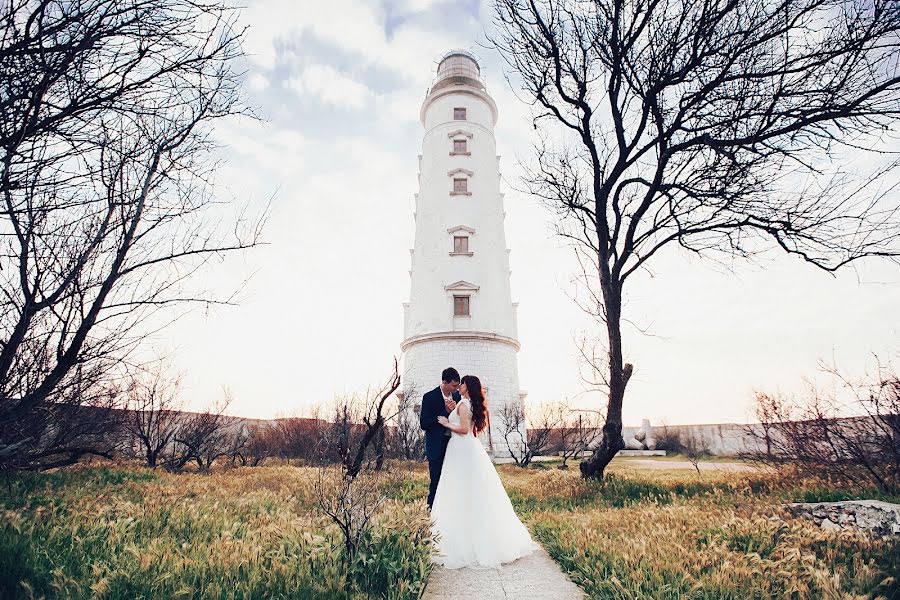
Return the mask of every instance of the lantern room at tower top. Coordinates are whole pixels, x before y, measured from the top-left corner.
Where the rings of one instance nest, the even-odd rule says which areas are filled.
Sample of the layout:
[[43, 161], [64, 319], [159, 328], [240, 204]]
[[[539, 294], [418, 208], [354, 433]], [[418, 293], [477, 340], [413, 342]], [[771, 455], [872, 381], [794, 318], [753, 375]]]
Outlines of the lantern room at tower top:
[[451, 93], [468, 93], [480, 98], [487, 104], [490, 112], [491, 126], [496, 124], [498, 116], [496, 104], [486, 91], [486, 87], [482, 79], [480, 66], [475, 56], [464, 50], [454, 50], [445, 54], [439, 62], [436, 76], [432, 85], [427, 94], [420, 111], [420, 121], [427, 131], [429, 127], [426, 117], [428, 109], [434, 101]]
[[482, 81], [480, 68], [474, 55], [463, 50], [455, 50], [446, 54], [439, 63], [436, 78], [432, 87], [432, 91], [451, 85], [464, 84], [484, 90], [484, 85]]

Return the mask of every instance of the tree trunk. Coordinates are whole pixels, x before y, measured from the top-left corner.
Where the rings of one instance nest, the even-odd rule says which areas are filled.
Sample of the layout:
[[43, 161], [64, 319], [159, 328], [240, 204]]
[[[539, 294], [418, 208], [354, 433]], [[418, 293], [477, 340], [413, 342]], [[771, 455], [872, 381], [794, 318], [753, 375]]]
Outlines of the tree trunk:
[[385, 433], [383, 425], [378, 431], [375, 438], [374, 444], [376, 456], [375, 469], [377, 471], [382, 471], [385, 458]]
[[603, 479], [605, 468], [619, 451], [625, 447], [622, 431], [622, 410], [625, 388], [633, 370], [632, 364], [623, 364], [621, 333], [621, 289], [608, 281], [609, 274], [601, 272], [601, 283], [604, 299], [609, 349], [609, 380], [608, 403], [606, 421], [602, 430], [602, 440], [591, 456], [579, 464], [583, 478]]

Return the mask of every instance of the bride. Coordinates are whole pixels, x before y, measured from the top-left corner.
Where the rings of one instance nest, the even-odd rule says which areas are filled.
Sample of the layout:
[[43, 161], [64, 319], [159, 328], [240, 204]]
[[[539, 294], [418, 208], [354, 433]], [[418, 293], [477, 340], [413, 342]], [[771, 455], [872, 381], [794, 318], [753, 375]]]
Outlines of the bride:
[[477, 436], [486, 426], [486, 406], [479, 379], [471, 375], [463, 376], [459, 390], [462, 399], [448, 417], [438, 417], [439, 423], [453, 432], [448, 445], [432, 510], [433, 532], [437, 539], [437, 553], [433, 561], [453, 570], [462, 567], [495, 567], [532, 553], [537, 547], [526, 528], [517, 517], [491, 460]]

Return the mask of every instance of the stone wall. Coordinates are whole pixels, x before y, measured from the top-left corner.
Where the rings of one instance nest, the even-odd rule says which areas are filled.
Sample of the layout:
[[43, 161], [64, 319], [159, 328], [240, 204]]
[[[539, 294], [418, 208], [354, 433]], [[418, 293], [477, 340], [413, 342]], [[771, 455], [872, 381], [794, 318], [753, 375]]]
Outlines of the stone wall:
[[[721, 424], [685, 425], [664, 426], [653, 425], [654, 436], [659, 443], [668, 436], [678, 436], [683, 442], [692, 437], [706, 447], [711, 455], [735, 455], [743, 452], [757, 450], [756, 439], [748, 433], [748, 427], [758, 427], [758, 425], [734, 424]], [[623, 437], [632, 435], [640, 428], [636, 427], [623, 427]]]
[[[626, 450], [653, 449], [666, 448], [664, 443], [667, 438], [678, 438], [684, 443], [692, 437], [704, 447], [709, 454], [731, 456], [746, 452], [758, 450], [757, 438], [749, 434], [748, 428], [759, 428], [759, 425], [725, 424], [695, 425], [661, 426], [649, 425], [650, 435], [643, 435], [643, 444], [634, 436], [645, 429], [640, 426], [623, 426], [622, 431]], [[599, 444], [603, 432], [599, 429], [594, 432], [594, 441], [588, 446], [592, 448]], [[558, 436], [550, 438], [558, 441]], [[757, 435], [763, 434], [760, 428]]]

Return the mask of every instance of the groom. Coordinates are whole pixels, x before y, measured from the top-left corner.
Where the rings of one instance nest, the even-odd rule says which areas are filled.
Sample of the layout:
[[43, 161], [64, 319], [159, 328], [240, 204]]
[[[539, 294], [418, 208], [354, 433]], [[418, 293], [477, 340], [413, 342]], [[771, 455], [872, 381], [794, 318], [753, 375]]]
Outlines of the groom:
[[448, 417], [455, 407], [460, 398], [458, 390], [460, 386], [460, 376], [456, 369], [449, 367], [442, 372], [440, 385], [424, 395], [420, 413], [420, 426], [425, 432], [425, 452], [429, 465], [430, 481], [429, 492], [427, 502], [429, 509], [432, 507], [442, 469], [445, 453], [451, 434], [450, 430], [438, 423], [438, 416]]

